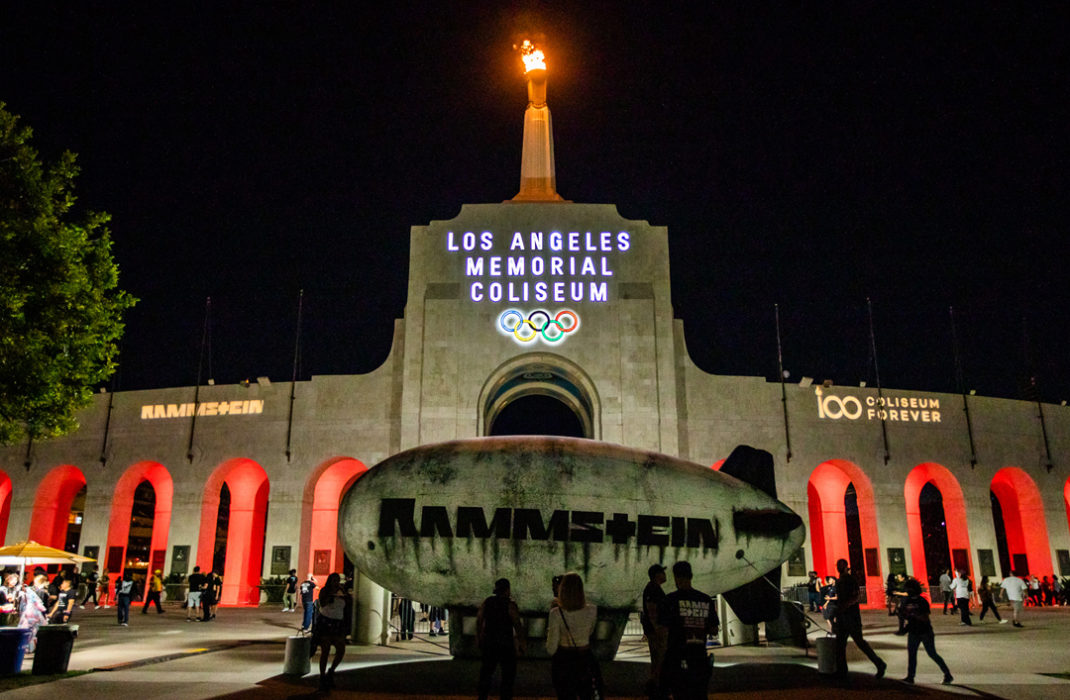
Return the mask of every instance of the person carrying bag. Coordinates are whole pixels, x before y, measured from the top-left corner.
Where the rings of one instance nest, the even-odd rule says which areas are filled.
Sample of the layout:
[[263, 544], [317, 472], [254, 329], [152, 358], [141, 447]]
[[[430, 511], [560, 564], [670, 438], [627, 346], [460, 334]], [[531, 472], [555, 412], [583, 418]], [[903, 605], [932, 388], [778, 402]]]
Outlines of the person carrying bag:
[[578, 574], [570, 572], [563, 577], [560, 584], [558, 597], [560, 605], [551, 609], [548, 622], [546, 649], [552, 657], [552, 678], [557, 697], [561, 700], [583, 699], [600, 700], [605, 697], [603, 680], [599, 665], [590, 648], [590, 637], [597, 621], [597, 607], [586, 602], [582, 580]]

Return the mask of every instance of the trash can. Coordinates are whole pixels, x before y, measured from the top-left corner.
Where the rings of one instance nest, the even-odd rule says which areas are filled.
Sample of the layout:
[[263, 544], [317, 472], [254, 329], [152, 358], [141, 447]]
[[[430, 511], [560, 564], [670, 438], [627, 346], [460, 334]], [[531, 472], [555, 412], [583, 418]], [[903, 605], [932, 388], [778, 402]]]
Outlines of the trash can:
[[302, 676], [309, 673], [311, 669], [310, 661], [311, 637], [307, 636], [289, 636], [286, 641], [283, 674]]
[[37, 641], [32, 670], [32, 675], [49, 675], [66, 673], [74, 641], [78, 631], [78, 625], [62, 624], [48, 624], [39, 627], [37, 633]]
[[0, 632], [0, 676], [17, 674], [21, 672], [22, 665], [25, 653], [28, 647], [31, 636], [31, 630], [17, 627], [1, 627]]
[[817, 637], [816, 645], [818, 664], [818, 673], [825, 675], [829, 675], [837, 673], [836, 664], [836, 641], [835, 637]]

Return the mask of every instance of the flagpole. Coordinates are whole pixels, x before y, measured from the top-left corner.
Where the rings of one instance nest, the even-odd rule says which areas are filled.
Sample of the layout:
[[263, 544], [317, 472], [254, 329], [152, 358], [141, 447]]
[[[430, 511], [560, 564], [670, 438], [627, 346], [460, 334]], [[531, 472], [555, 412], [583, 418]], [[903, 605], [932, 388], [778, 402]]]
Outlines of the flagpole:
[[[210, 327], [211, 299], [209, 295], [206, 299], [204, 323], [202, 333], [202, 341], [199, 356], [193, 404], [187, 453], [187, 460], [192, 464], [194, 455], [193, 450], [196, 420], [199, 404], [199, 392], [202, 379], [202, 374], [206, 348], [210, 346]], [[209, 366], [211, 361], [209, 351]]]
[[303, 302], [303, 288], [299, 294], [295, 340], [289, 409], [285, 455], [289, 463], [292, 454], [291, 445], [293, 418], [295, 399], [296, 398], [295, 391], [299, 365]]
[[888, 440], [886, 419], [887, 411], [883, 408], [884, 404], [876, 348], [871, 298], [867, 297], [866, 301], [867, 305], [871, 351], [877, 387], [878, 401], [878, 406], [881, 410], [877, 411], [881, 418], [881, 425], [884, 450], [884, 463], [887, 464], [890, 460], [890, 456]]
[[781, 336], [779, 317], [779, 304], [774, 304], [776, 330], [778, 374], [781, 387], [783, 415], [786, 445], [786, 459], [789, 463], [792, 456], [788, 410], [785, 381], [785, 375], [783, 363]]
[[960, 356], [960, 350], [957, 335], [953, 306], [949, 306], [949, 314], [951, 327], [953, 350], [955, 365], [956, 381], [962, 398], [970, 449], [970, 460], [971, 468], [975, 468], [978, 462], [977, 458], [971, 418]]

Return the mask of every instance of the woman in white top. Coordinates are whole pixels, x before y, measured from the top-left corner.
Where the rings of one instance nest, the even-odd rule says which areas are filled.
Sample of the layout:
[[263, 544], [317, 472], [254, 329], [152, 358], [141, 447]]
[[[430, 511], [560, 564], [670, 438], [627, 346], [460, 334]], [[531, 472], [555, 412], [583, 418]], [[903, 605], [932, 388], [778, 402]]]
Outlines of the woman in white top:
[[590, 638], [594, 630], [597, 619], [597, 607], [586, 602], [582, 579], [577, 573], [569, 572], [562, 577], [558, 593], [559, 605], [551, 608], [548, 620], [546, 649], [552, 657], [552, 680], [558, 699], [590, 698], [595, 687], [602, 691], [602, 680], [599, 667], [590, 649]]

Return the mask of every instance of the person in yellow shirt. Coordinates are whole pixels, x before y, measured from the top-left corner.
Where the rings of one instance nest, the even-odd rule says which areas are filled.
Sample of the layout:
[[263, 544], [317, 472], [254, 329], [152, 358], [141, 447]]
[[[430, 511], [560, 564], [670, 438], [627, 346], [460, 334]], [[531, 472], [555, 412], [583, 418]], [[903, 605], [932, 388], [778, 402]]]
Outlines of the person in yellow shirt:
[[142, 614], [147, 613], [151, 603], [155, 603], [158, 615], [164, 612], [161, 603], [161, 593], [163, 589], [162, 574], [162, 570], [156, 570], [149, 579], [147, 592], [144, 605], [142, 610]]

